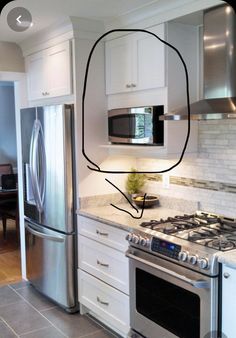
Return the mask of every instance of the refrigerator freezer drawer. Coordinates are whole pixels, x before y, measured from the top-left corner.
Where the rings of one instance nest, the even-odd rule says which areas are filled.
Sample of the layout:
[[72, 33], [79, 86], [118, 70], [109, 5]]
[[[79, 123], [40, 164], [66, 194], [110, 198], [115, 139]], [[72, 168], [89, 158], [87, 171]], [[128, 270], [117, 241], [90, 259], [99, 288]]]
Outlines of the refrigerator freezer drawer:
[[26, 252], [27, 274], [28, 280], [34, 285], [36, 289], [62, 306], [67, 309], [73, 308], [76, 306], [75, 291], [75, 272], [74, 249], [74, 235], [66, 235], [50, 230], [31, 222], [25, 221], [26, 239]]

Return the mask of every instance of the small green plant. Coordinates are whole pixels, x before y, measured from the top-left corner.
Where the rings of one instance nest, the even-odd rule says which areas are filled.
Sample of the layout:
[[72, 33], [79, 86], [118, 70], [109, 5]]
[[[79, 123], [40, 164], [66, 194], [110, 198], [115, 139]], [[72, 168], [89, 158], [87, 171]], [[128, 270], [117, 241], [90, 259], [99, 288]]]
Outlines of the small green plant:
[[126, 187], [126, 191], [130, 194], [135, 194], [140, 192], [145, 183], [146, 179], [145, 175], [143, 174], [138, 173], [136, 169], [132, 168], [131, 169], [131, 173], [128, 174], [125, 187]]

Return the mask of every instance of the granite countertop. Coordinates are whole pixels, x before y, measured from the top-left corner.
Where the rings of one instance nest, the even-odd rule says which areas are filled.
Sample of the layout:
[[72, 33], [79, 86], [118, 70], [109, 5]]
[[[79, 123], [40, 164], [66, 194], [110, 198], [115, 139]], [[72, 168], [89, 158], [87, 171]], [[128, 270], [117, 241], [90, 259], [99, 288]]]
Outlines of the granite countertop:
[[[173, 209], [166, 208], [161, 206], [149, 208], [144, 209], [143, 215], [141, 219], [135, 219], [125, 212], [117, 209], [110, 205], [106, 205], [108, 206], [91, 207], [79, 209], [78, 214], [107, 224], [124, 230], [129, 231], [135, 228], [139, 227], [140, 223], [145, 221], [149, 221], [152, 219], [158, 219], [162, 218], [173, 217], [177, 215], [182, 215], [183, 212]], [[125, 203], [123, 204], [116, 204], [117, 207], [124, 209], [132, 213], [133, 216], [138, 217], [141, 215], [141, 208], [138, 214], [129, 204]]]
[[[142, 222], [149, 221], [152, 219], [158, 219], [162, 218], [173, 217], [177, 215], [183, 215], [185, 212], [178, 210], [164, 207], [160, 206], [149, 208], [144, 209], [143, 215], [141, 219], [136, 219], [132, 217], [128, 214], [123, 211], [117, 209], [110, 205], [104, 205], [106, 206], [86, 207], [78, 210], [77, 214], [93, 219], [123, 230], [128, 231], [139, 227]], [[217, 253], [218, 259], [219, 262], [227, 266], [232, 268], [236, 268], [236, 250], [231, 250], [227, 252], [221, 252]], [[132, 213], [133, 216], [138, 217], [141, 215], [141, 208], [138, 214], [129, 204], [125, 203], [119, 203], [114, 205], [118, 207], [126, 210]]]

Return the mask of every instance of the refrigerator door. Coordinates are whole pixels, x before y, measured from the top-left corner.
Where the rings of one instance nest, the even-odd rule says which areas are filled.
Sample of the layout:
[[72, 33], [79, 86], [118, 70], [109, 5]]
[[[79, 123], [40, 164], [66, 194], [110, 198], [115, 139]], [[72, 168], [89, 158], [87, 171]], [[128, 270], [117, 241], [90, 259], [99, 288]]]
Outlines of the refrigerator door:
[[[73, 105], [56, 105], [52, 106], [39, 107], [32, 111], [32, 109], [24, 110], [22, 114], [22, 145], [27, 148], [23, 148], [23, 157], [25, 172], [25, 215], [33, 221], [64, 233], [72, 233], [74, 230], [74, 204], [72, 163], [73, 149], [73, 127], [72, 123]], [[28, 140], [29, 134], [25, 131], [25, 127], [24, 123], [28, 115], [29, 117], [31, 130], [30, 141]], [[34, 116], [33, 122], [31, 114]]]
[[52, 299], [64, 308], [69, 309], [74, 308], [76, 304], [75, 301], [76, 298], [74, 268], [75, 264], [73, 252], [74, 252], [74, 235], [66, 235], [50, 230], [31, 222], [25, 221], [26, 239], [26, 251], [27, 273], [27, 277], [32, 284], [42, 293]]
[[[73, 199], [72, 158], [73, 133], [72, 120], [72, 106], [58, 105], [54, 106], [48, 106], [44, 107], [38, 111], [38, 119], [42, 126], [44, 138], [44, 144], [46, 160], [46, 164], [42, 165], [45, 169], [45, 174], [43, 169], [41, 170], [39, 182], [39, 191], [41, 185], [41, 197], [44, 202], [40, 220], [40, 224], [65, 233], [70, 233], [74, 231], [73, 223], [74, 211]], [[45, 175], [45, 191], [43, 197], [43, 176]]]

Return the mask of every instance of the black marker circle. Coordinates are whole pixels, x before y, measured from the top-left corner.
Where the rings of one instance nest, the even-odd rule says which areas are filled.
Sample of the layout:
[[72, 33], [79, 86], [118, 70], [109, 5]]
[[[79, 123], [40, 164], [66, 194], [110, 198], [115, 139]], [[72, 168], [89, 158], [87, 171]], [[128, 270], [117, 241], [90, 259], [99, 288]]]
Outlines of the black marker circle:
[[96, 47], [101, 40], [108, 35], [117, 32], [140, 32], [148, 34], [155, 37], [155, 38], [175, 51], [177, 55], [180, 59], [182, 63], [185, 76], [186, 94], [186, 101], [187, 106], [188, 116], [187, 123], [188, 121], [186, 138], [179, 159], [175, 164], [168, 168], [163, 170], [155, 171], [139, 171], [135, 173], [145, 174], [162, 173], [168, 172], [176, 167], [181, 163], [185, 153], [188, 143], [190, 135], [191, 128], [190, 113], [190, 105], [189, 84], [189, 80], [187, 67], [185, 62], [181, 54], [177, 48], [150, 31], [143, 29], [115, 29], [107, 32], [100, 36], [95, 42], [89, 54], [86, 66], [84, 81], [82, 99], [82, 134], [81, 132], [82, 140], [82, 153], [84, 157], [92, 166], [88, 165], [87, 168], [93, 171], [102, 173], [117, 174], [128, 174], [133, 171], [105, 170], [101, 170], [99, 166], [93, 161], [89, 157], [86, 153], [85, 146], [85, 101], [87, 84], [89, 69], [90, 64], [92, 56]]

